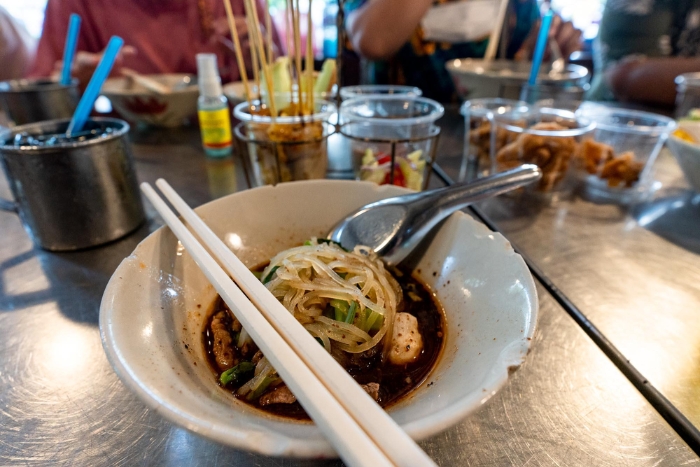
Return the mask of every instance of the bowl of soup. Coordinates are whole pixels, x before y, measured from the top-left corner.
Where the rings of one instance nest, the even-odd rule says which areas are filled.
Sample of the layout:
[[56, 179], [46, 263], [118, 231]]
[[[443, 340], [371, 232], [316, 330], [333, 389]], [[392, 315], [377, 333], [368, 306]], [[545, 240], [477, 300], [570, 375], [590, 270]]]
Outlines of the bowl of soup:
[[[411, 437], [420, 440], [453, 426], [489, 400], [525, 360], [535, 328], [538, 306], [535, 285], [522, 258], [514, 252], [508, 241], [462, 213], [455, 213], [443, 224], [430, 243], [404, 267], [386, 270], [385, 295], [367, 292], [367, 296], [387, 307], [392, 293], [403, 295], [403, 304], [396, 307], [394, 329], [386, 333], [389, 367], [373, 354], [363, 354], [384, 325], [374, 304], [365, 301], [365, 285], [355, 276], [366, 267], [381, 272], [381, 258], [370, 258], [373, 264], [360, 267], [324, 265], [334, 270], [339, 282], [359, 283], [357, 304], [343, 296], [334, 303], [309, 296], [303, 307], [310, 315], [296, 317], [319, 342], [318, 352], [329, 351]], [[107, 358], [126, 386], [152, 408], [174, 423], [220, 443], [267, 455], [318, 458], [335, 457], [335, 451], [297, 403], [279, 395], [284, 385], [253, 346], [243, 350], [242, 332], [212, 286], [168, 228], [161, 228], [146, 238], [116, 270], [105, 291], [100, 310], [100, 330]], [[308, 280], [301, 267], [290, 267], [299, 251], [318, 250], [324, 258], [336, 247], [321, 240], [340, 219], [368, 202], [411, 192], [402, 188], [355, 181], [315, 180], [261, 187], [236, 193], [201, 206], [195, 210], [286, 307], [288, 298], [296, 304], [293, 294], [288, 297], [282, 283], [291, 271]], [[222, 343], [232, 349], [232, 360], [220, 362]], [[412, 356], [401, 351], [420, 340], [420, 350]], [[412, 342], [398, 340], [396, 329], [407, 329]], [[334, 353], [353, 347], [356, 352], [345, 360]], [[347, 327], [354, 323], [366, 336]], [[333, 254], [342, 256], [348, 253], [335, 249]], [[335, 332], [333, 327], [355, 333]]]

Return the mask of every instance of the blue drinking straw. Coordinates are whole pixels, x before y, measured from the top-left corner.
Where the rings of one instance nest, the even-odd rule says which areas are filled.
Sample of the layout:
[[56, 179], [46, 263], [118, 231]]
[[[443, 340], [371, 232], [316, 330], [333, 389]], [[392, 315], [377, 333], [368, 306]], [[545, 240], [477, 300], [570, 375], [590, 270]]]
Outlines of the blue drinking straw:
[[531, 70], [528, 83], [530, 85], [535, 85], [547, 43], [548, 35], [553, 17], [553, 13], [550, 9], [543, 17], [535, 48]]
[[100, 91], [112, 68], [118, 54], [124, 42], [123, 39], [117, 36], [112, 36], [95, 71], [92, 76], [85, 91], [82, 96], [74, 113], [66, 133], [69, 138], [72, 133], [81, 131], [87, 120]]
[[67, 86], [71, 84], [71, 69], [76, 50], [81, 21], [81, 17], [77, 14], [71, 14], [70, 17], [68, 31], [64, 48], [63, 61], [63, 66], [61, 72], [60, 83]]

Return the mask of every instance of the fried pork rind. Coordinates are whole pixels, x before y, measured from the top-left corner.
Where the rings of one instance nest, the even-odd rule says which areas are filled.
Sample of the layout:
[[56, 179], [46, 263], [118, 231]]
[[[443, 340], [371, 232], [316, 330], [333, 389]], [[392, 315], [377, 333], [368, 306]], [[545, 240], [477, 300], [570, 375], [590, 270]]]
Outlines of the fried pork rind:
[[[479, 167], [490, 167], [491, 131], [492, 125], [490, 121], [486, 120], [477, 121], [475, 126], [470, 130], [469, 141], [471, 147], [469, 152], [475, 155], [479, 162]], [[505, 146], [509, 141], [509, 132], [502, 128], [496, 128], [496, 133], [495, 148], [497, 152]], [[513, 125], [523, 127], [525, 122], [514, 122]]]
[[609, 187], [632, 187], [638, 180], [644, 165], [642, 162], [636, 161], [632, 151], [628, 151], [616, 156], [612, 147], [602, 143], [589, 140], [583, 142], [581, 153], [581, 163], [587, 172], [607, 181]]
[[[496, 156], [496, 160], [500, 170], [506, 170], [527, 163], [536, 164], [544, 173], [538, 185], [538, 191], [547, 192], [556, 189], [565, 178], [570, 162], [580, 148], [573, 136], [545, 136], [527, 133], [522, 133], [514, 140], [499, 150]], [[555, 122], [542, 122], [534, 125], [529, 129], [545, 131], [561, 131], [569, 128]]]

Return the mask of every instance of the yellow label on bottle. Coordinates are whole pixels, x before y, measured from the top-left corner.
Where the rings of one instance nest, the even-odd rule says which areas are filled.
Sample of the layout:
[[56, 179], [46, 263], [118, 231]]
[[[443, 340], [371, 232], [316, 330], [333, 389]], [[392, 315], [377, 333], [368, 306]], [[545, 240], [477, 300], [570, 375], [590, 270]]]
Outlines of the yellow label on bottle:
[[228, 147], [232, 144], [231, 126], [228, 107], [217, 110], [199, 110], [198, 114], [204, 147], [211, 148], [223, 148]]

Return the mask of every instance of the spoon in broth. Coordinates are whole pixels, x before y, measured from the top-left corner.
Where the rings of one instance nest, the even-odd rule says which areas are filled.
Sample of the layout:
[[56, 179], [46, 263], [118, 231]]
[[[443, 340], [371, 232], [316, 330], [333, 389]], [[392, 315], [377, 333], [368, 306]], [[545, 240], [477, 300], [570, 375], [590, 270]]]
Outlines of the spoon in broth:
[[370, 246], [390, 266], [395, 266], [405, 259], [428, 233], [444, 219], [454, 212], [464, 208], [473, 203], [502, 194], [527, 185], [541, 179], [542, 173], [536, 165], [526, 164], [514, 169], [485, 177], [469, 183], [462, 183], [447, 187], [385, 199], [365, 205], [339, 222], [328, 235], [328, 239], [338, 243], [347, 250], [353, 250], [356, 245]]

